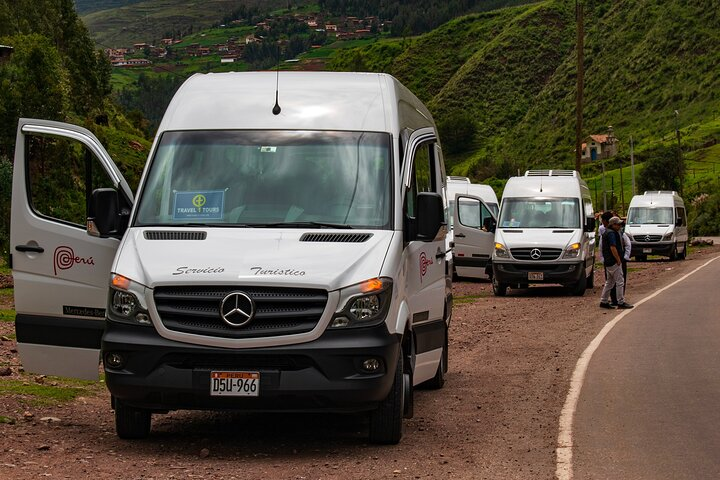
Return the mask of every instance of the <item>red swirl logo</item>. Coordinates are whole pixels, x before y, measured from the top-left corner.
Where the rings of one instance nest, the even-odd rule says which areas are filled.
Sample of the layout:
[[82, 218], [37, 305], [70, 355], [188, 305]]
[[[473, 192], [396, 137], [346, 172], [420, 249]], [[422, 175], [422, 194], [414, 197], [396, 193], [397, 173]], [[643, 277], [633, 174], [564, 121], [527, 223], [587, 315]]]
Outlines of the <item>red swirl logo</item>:
[[60, 246], [55, 249], [54, 256], [54, 274], [58, 276], [58, 270], [67, 270], [78, 264], [95, 265], [93, 257], [84, 258], [75, 255], [75, 253], [71, 247], [67, 246]]
[[422, 251], [419, 258], [419, 263], [421, 278], [422, 282], [422, 278], [426, 275], [428, 266], [433, 264], [432, 260], [427, 258], [426, 254]]

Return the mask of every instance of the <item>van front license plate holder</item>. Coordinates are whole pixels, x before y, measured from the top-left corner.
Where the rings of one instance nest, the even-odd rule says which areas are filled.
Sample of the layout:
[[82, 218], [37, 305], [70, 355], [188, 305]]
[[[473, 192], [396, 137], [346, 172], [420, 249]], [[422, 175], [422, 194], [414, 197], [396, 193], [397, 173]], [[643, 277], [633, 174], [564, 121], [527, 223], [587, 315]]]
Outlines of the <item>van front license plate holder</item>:
[[210, 371], [210, 396], [228, 396], [255, 397], [259, 396], [260, 376], [260, 372], [238, 371]]
[[646, 254], [652, 253], [652, 248], [643, 248], [642, 251], [645, 255]]
[[542, 272], [528, 272], [528, 280], [531, 281], [543, 281], [544, 279], [544, 273]]

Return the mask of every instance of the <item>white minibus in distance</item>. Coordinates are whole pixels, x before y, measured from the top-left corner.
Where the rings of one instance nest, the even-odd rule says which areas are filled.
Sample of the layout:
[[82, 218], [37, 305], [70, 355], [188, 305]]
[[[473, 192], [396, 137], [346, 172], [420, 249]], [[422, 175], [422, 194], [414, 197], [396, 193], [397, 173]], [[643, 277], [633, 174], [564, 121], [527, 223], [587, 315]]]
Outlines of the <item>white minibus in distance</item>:
[[593, 287], [595, 238], [595, 219], [589, 189], [576, 170], [530, 170], [520, 177], [511, 177], [506, 184], [502, 197], [499, 218], [495, 234], [495, 248], [492, 259], [493, 287], [495, 295], [504, 296], [509, 287], [524, 288], [531, 284], [559, 284], [569, 287], [574, 295], [583, 295], [587, 287]]
[[402, 435], [403, 417], [413, 416], [413, 386], [443, 387], [446, 372], [452, 299], [446, 259], [446, 175], [435, 123], [426, 107], [392, 76], [381, 74], [306, 72], [194, 74], [175, 94], [159, 127], [135, 196], [100, 141], [86, 128], [46, 120], [20, 119], [14, 163], [11, 232], [18, 350], [26, 372], [97, 379], [100, 357], [115, 414], [117, 434], [124, 439], [149, 436], [152, 414], [179, 409], [217, 409], [361, 412], [369, 414], [369, 439], [376, 443], [397, 443]]
[[685, 259], [687, 250], [688, 238], [687, 217], [683, 199], [674, 191], [647, 191], [642, 195], [636, 195], [632, 197], [628, 210], [625, 231], [631, 239], [631, 254], [637, 261], [645, 261], [648, 255], [658, 255], [667, 256], [670, 260]]

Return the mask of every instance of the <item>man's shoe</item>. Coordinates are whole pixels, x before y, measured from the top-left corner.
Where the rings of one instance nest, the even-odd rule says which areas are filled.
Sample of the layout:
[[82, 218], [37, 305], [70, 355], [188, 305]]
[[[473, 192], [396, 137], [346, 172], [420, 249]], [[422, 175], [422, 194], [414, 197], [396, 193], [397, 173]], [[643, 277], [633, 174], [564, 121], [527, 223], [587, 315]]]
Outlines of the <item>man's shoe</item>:
[[602, 308], [608, 309], [612, 309], [617, 308], [606, 302], [600, 302], [600, 305], [598, 305]]
[[618, 307], [618, 303], [616, 302], [610, 302], [610, 306], [616, 308]]
[[619, 304], [618, 304], [617, 308], [622, 309], [630, 309], [634, 308], [634, 306], [630, 304], [626, 303], [621, 303]]

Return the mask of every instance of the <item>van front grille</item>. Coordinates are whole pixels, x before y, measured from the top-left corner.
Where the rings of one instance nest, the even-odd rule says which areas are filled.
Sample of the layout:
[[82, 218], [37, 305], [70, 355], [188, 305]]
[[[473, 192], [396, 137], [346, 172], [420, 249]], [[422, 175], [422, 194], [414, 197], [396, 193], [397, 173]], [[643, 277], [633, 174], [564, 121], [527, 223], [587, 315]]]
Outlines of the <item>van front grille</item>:
[[531, 248], [515, 248], [511, 249], [511, 253], [514, 258], [520, 260], [526, 260], [543, 261], [556, 260], [562, 254], [562, 249], [556, 248], [541, 248], [533, 247]]
[[650, 235], [634, 234], [633, 237], [635, 241], [642, 242], [658, 242], [662, 239], [662, 235]]
[[[326, 305], [328, 296], [326, 291], [314, 289], [233, 286], [209, 286], [205, 287], [156, 287], [154, 294], [155, 304], [163, 325], [172, 331], [227, 338], [254, 338], [305, 333], [311, 331], [318, 324]], [[223, 299], [232, 292], [242, 292], [252, 299], [255, 305], [254, 317], [246, 324], [240, 327], [232, 326], [222, 318], [220, 309]]]

